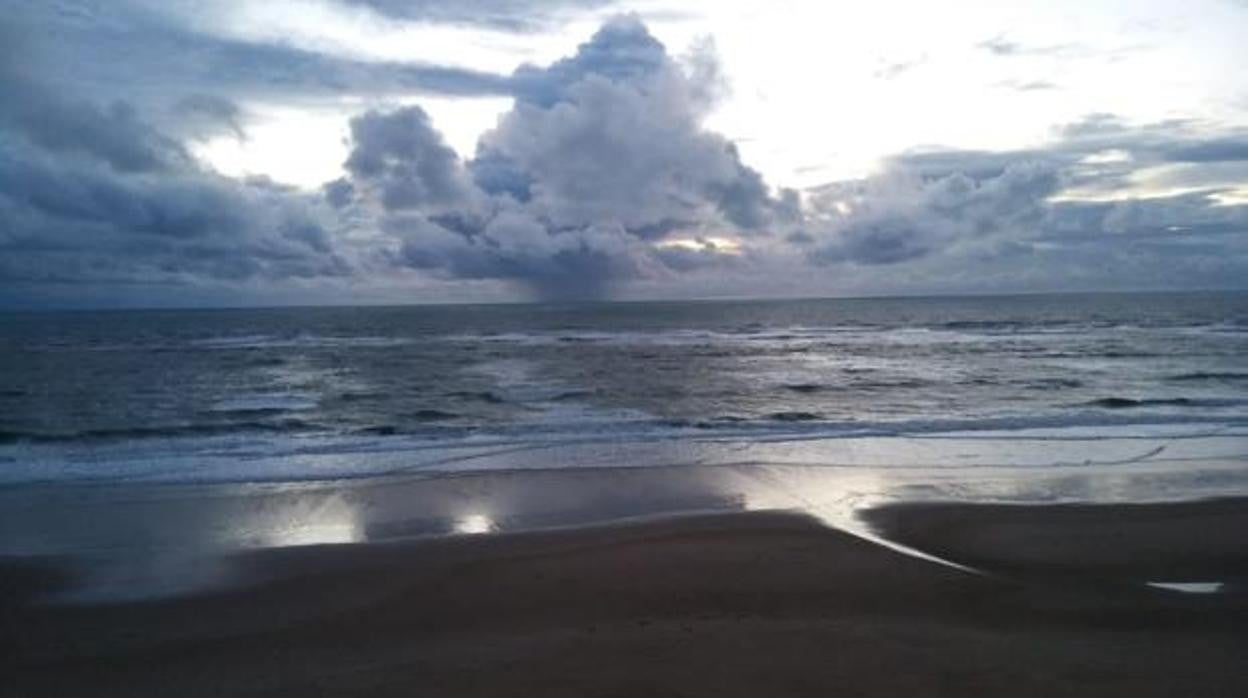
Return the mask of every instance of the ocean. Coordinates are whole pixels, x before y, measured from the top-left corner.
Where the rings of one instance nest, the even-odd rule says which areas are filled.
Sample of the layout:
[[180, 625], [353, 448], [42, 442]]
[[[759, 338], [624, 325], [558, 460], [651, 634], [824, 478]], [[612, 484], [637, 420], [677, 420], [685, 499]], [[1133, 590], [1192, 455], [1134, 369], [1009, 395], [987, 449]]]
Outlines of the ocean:
[[[1131, 439], [1221, 437], [1248, 449], [1248, 293], [1203, 293], [806, 300], [23, 313], [0, 317], [0, 483], [169, 482], [278, 482], [485, 469], [674, 465], [720, 460], [750, 444], [820, 444], [810, 460], [829, 465], [1026, 465], [1132, 457]], [[983, 454], [942, 450], [942, 439], [998, 444]], [[1002, 454], [999, 443], [1023, 437], [1045, 445]], [[1099, 439], [1127, 446], [1095, 448]]]

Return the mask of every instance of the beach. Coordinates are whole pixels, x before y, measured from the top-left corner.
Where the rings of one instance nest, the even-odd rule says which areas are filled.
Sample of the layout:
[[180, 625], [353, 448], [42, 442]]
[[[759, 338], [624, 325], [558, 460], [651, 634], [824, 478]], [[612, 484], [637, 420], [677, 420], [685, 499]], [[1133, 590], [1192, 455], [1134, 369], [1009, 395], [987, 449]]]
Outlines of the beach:
[[4, 696], [829, 696], [1244, 696], [1248, 661], [1248, 435], [1243, 294], [1118, 295], [368, 308], [320, 308], [14, 315], [0, 326], [0, 348], [11, 369], [0, 376], [0, 674]]
[[[256, 549], [230, 555], [235, 585], [145, 601], [84, 604], [41, 604], [38, 596], [67, 581], [53, 560], [9, 559], [0, 575], [4, 588], [3, 675], [13, 696], [282, 695], [628, 696], [897, 695], [1128, 696], [1243, 695], [1248, 654], [1243, 531], [1248, 520], [1248, 500], [1165, 505], [1043, 506], [899, 505], [866, 513], [877, 530], [934, 555], [977, 566], [973, 573], [898, 552], [831, 528], [802, 513], [765, 511], [661, 516], [628, 522], [491, 535], [440, 536], [385, 542]], [[1146, 586], [1160, 568], [1222, 581], [1219, 593], [1197, 594]], [[1150, 556], [1124, 565], [1114, 550]], [[1107, 531], [1115, 531], [1113, 547], [1101, 547]]]

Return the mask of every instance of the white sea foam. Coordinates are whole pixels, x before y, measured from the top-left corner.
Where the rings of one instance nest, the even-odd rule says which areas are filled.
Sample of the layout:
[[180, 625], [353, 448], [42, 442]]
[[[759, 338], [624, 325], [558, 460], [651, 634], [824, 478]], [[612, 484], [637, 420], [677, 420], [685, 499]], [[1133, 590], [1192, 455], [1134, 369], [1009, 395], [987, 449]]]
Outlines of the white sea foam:
[[1209, 594], [1221, 592], [1225, 584], [1222, 582], [1173, 582], [1151, 581], [1146, 584], [1155, 588], [1190, 594]]

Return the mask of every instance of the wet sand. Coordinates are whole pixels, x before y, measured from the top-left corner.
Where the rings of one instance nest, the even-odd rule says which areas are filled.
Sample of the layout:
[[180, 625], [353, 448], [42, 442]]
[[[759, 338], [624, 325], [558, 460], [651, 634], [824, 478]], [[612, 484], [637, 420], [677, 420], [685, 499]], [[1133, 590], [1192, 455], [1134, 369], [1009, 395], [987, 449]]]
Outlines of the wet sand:
[[252, 581], [247, 586], [173, 599], [95, 606], [52, 606], [33, 602], [34, 595], [64, 582], [54, 560], [0, 564], [0, 670], [7, 696], [319, 695], [401, 696], [967, 696], [1227, 696], [1248, 694], [1248, 600], [1240, 585], [1219, 594], [1191, 595], [1149, 588], [1133, 577], [1173, 569], [1231, 579], [1242, 572], [1248, 503], [1240, 500], [1187, 505], [1082, 507], [896, 506], [869, 515], [876, 527], [929, 552], [980, 563], [990, 574], [970, 574], [898, 554], [795, 514], [762, 512], [693, 516], [564, 530], [368, 544], [310, 546], [248, 552], [230, 558], [235, 573]]
[[1243, 590], [1248, 580], [1248, 503], [1240, 498], [1196, 502], [1104, 505], [1068, 504], [1039, 506], [908, 503], [863, 512], [862, 516], [883, 537], [965, 565], [1023, 579], [1107, 585], [1134, 585], [1142, 581], [1217, 582]]

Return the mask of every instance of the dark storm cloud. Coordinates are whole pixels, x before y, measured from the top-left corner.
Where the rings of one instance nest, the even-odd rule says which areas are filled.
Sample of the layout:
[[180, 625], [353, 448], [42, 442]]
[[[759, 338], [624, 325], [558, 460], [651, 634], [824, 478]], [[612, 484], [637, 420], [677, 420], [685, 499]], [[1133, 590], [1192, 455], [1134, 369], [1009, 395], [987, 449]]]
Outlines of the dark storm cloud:
[[705, 228], [754, 236], [766, 235], [798, 214], [795, 192], [773, 197], [759, 174], [743, 164], [733, 143], [701, 127], [714, 91], [705, 82], [714, 74], [701, 55], [692, 66], [679, 64], [636, 18], [622, 17], [608, 22], [572, 56], [542, 68], [529, 65], [515, 72], [517, 102], [481, 140], [475, 157], [465, 164], [445, 145], [418, 106], [365, 114], [352, 122], [353, 150], [347, 162], [348, 179], [334, 186], [335, 196], [352, 188], [354, 210], [372, 209], [382, 229], [401, 240], [397, 262], [427, 271], [459, 278], [495, 278], [522, 281], [542, 295], [602, 295], [616, 281], [688, 269], [691, 259], [650, 244], [676, 234]]
[[193, 284], [205, 281], [302, 278], [341, 276], [350, 272], [345, 259], [333, 249], [332, 235], [316, 201], [263, 181], [237, 181], [201, 169], [177, 142], [155, 129], [124, 101], [103, 109], [81, 99], [62, 99], [41, 89], [10, 80], [4, 84], [6, 95], [18, 97], [0, 111], [0, 216], [6, 223], [0, 235], [0, 280], [7, 289], [26, 284], [72, 284], [91, 289], [103, 284], [166, 283]]

